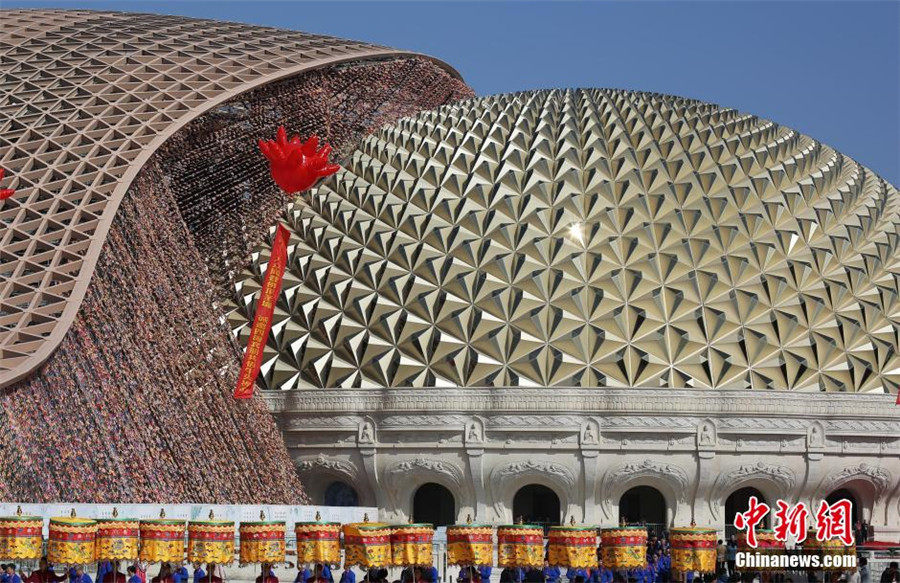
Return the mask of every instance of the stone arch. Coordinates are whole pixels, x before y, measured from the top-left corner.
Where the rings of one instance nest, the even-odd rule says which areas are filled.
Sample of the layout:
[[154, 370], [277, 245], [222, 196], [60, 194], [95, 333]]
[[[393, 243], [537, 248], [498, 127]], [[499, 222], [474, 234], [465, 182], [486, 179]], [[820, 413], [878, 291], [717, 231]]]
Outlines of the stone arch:
[[721, 472], [717, 477], [714, 482], [709, 499], [710, 514], [715, 522], [720, 522], [724, 520], [725, 503], [729, 496], [742, 488], [749, 487], [755, 488], [764, 495], [768, 504], [774, 505], [776, 500], [783, 499], [789, 503], [793, 502], [796, 479], [794, 472], [785, 466], [763, 462], [744, 464], [732, 467]]
[[833, 504], [839, 500], [844, 499], [850, 500], [852, 507], [851, 520], [851, 524], [855, 525], [857, 521], [863, 520], [865, 507], [860, 501], [860, 497], [855, 488], [846, 486], [843, 486], [825, 495], [827, 496], [823, 499], [829, 504]]
[[320, 455], [314, 458], [296, 460], [296, 468], [302, 479], [307, 492], [314, 504], [322, 504], [326, 490], [335, 482], [343, 482], [350, 486], [356, 491], [360, 506], [377, 506], [373, 492], [367, 486], [368, 482], [364, 475], [352, 462], [331, 457]]
[[[776, 506], [776, 501], [768, 497], [764, 492], [753, 486], [743, 485], [729, 493], [723, 504], [724, 511], [722, 518], [724, 522], [723, 526], [727, 537], [729, 537], [735, 534], [734, 523], [735, 517], [738, 512], [746, 512], [749, 508], [749, 499], [754, 496], [761, 503], [765, 503], [773, 510]], [[772, 526], [773, 518], [772, 510], [763, 519], [760, 528]]]
[[[567, 515], [576, 513], [572, 505], [576, 498], [575, 493], [576, 481], [574, 473], [566, 467], [558, 463], [546, 461], [527, 460], [520, 462], [514, 462], [494, 468], [490, 478], [494, 507], [497, 517], [510, 522], [514, 519], [512, 515], [514, 498], [517, 492], [523, 487], [534, 484], [545, 486], [554, 492], [559, 499], [561, 510]], [[580, 510], [576, 519], [581, 519], [584, 510]]]
[[[645, 485], [637, 485], [626, 490], [618, 500], [619, 522], [645, 524], [652, 529], [651, 534], [660, 536], [659, 528], [666, 529], [671, 523], [671, 513], [664, 494], [658, 489], [653, 486]], [[660, 502], [663, 508], [655, 508]], [[634, 504], [636, 498], [640, 498], [640, 501]]]
[[474, 498], [471, 489], [467, 487], [464, 472], [457, 464], [420, 457], [396, 463], [389, 467], [385, 473], [385, 484], [387, 492], [394, 502], [394, 507], [408, 517], [412, 516], [415, 494], [424, 484], [433, 483], [446, 488], [454, 498], [456, 514], [458, 518], [465, 510], [473, 514]]
[[422, 523], [430, 523], [437, 527], [450, 525], [457, 522], [459, 504], [457, 498], [449, 488], [435, 482], [428, 482], [414, 489], [410, 516], [411, 522]]
[[359, 506], [359, 494], [354, 486], [342, 480], [336, 480], [326, 487], [322, 503], [326, 506], [348, 506], [352, 507]]
[[607, 523], [618, 524], [618, 504], [625, 493], [635, 487], [644, 486], [652, 487], [661, 493], [666, 503], [666, 525], [672, 527], [680, 503], [686, 504], [691, 482], [685, 469], [677, 465], [647, 459], [641, 462], [624, 463], [609, 469], [604, 476], [601, 482], [602, 496], [599, 497]]
[[861, 508], [861, 517], [867, 520], [872, 520], [876, 501], [886, 494], [889, 487], [895, 483], [891, 475], [886, 469], [869, 465], [864, 462], [833, 470], [822, 479], [810, 504], [817, 504], [833, 492], [840, 489], [846, 489], [853, 493]]
[[561, 500], [554, 490], [541, 484], [532, 483], [518, 489], [514, 495], [512, 503], [512, 517], [517, 521], [521, 519], [528, 524], [554, 525], [559, 523], [562, 518], [562, 511]]

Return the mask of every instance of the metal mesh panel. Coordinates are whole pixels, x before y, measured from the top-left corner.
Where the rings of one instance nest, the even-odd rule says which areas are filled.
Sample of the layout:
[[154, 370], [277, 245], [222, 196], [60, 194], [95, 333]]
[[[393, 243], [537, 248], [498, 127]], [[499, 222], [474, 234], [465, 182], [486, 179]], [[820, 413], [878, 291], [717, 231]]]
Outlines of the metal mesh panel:
[[156, 148], [188, 121], [242, 92], [273, 80], [333, 64], [411, 53], [336, 38], [233, 23], [160, 15], [80, 11], [3, 11], [3, 34], [0, 38], [0, 77], [5, 98], [0, 106], [0, 161], [17, 193], [0, 206], [0, 388], [29, 374], [55, 350], [76, 315], [117, 207], [138, 170]]

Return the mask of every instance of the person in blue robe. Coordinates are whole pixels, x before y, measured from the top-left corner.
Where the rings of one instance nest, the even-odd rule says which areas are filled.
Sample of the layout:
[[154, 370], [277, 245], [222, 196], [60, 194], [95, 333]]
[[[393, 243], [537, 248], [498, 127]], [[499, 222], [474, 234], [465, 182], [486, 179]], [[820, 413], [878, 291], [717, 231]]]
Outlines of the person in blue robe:
[[206, 574], [202, 567], [200, 563], [193, 563], [194, 570], [193, 575], [193, 583], [202, 583], [202, 581], [206, 576]]
[[343, 572], [340, 579], [340, 583], [356, 583], [356, 576], [351, 568], [346, 568]]
[[574, 581], [576, 577], [581, 577], [583, 581], [588, 581], [588, 573], [582, 568], [569, 568], [566, 573], [566, 577], [569, 582]]
[[[106, 574], [112, 572], [112, 567], [109, 561], [104, 561], [99, 564], [97, 572], [97, 582], [103, 582]], [[175, 583], [179, 583], [176, 579]]]
[[21, 578], [15, 571], [16, 565], [11, 563], [5, 565], [5, 569], [4, 569], [6, 577], [6, 583], [23, 583]]
[[187, 569], [183, 565], [172, 572], [173, 583], [187, 583], [189, 576]]
[[544, 560], [544, 566], [542, 571], [543, 577], [546, 583], [558, 583], [561, 576], [561, 571], [558, 567], [554, 566], [550, 566], [548, 561]]
[[492, 572], [492, 566], [480, 566], [478, 570], [482, 583], [488, 583], [490, 580]]
[[127, 567], [127, 583], [142, 583], [135, 566], [131, 565], [131, 566]]
[[8, 583], [9, 577], [9, 576], [6, 571], [7, 571], [7, 565], [5, 564], [0, 564], [0, 583]]
[[[79, 565], [75, 567], [76, 575], [74, 583], [93, 583], [91, 577], [84, 571], [84, 567]], [[17, 582], [11, 580], [10, 583], [17, 583]], [[20, 580], [18, 583], [22, 583]]]

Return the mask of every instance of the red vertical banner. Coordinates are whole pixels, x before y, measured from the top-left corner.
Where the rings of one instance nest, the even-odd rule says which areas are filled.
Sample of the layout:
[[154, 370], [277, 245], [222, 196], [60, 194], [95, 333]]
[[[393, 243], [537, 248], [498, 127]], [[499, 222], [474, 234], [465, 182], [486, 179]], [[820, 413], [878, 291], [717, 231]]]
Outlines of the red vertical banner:
[[253, 396], [255, 382], [259, 372], [266, 343], [272, 324], [274, 309], [281, 289], [283, 277], [287, 261], [287, 244], [289, 237], [289, 231], [279, 223], [277, 229], [269, 263], [264, 279], [247, 347], [243, 359], [240, 373], [234, 395], [235, 399], [247, 399]]

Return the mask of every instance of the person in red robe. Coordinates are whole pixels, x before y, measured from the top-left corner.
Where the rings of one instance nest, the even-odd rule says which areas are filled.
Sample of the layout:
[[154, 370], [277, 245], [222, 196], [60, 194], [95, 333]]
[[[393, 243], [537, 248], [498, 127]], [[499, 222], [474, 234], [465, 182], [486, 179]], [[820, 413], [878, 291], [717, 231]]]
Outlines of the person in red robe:
[[278, 577], [275, 577], [274, 573], [271, 568], [271, 564], [262, 564], [261, 574], [256, 579], [256, 583], [279, 583]]
[[217, 575], [217, 565], [214, 563], [207, 563], [207, 571], [200, 581], [200, 583], [223, 583], [221, 576]]
[[331, 583], [324, 575], [324, 567], [320, 564], [316, 564], [310, 577], [306, 578], [306, 583]]
[[172, 571], [171, 566], [167, 563], [161, 563], [159, 572], [157, 576], [151, 579], [151, 583], [174, 583], [174, 579], [172, 575]]
[[110, 572], [105, 573], [101, 581], [97, 583], [126, 583], [127, 579], [125, 574], [124, 574], [119, 571], [120, 567], [119, 561], [114, 561], [112, 564], [112, 568]]
[[39, 569], [32, 572], [29, 576], [24, 579], [24, 583], [53, 583], [65, 580], [67, 578], [65, 574], [57, 575], [53, 570], [49, 568], [49, 564], [46, 557], [41, 557], [39, 564]]

